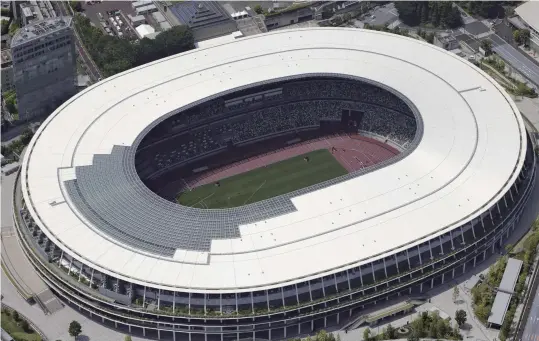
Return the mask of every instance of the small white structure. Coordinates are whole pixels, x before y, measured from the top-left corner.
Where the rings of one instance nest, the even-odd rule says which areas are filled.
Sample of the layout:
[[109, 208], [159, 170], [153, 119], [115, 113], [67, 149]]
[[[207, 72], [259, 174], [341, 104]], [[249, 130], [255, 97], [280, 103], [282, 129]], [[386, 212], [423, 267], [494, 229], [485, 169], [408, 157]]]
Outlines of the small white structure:
[[249, 17], [248, 12], [244, 10], [243, 11], [231, 13], [231, 15], [232, 19], [236, 20], [243, 19]]
[[138, 37], [141, 39], [145, 37], [147, 37], [155, 33], [155, 29], [151, 26], [146, 24], [142, 24], [135, 28]]

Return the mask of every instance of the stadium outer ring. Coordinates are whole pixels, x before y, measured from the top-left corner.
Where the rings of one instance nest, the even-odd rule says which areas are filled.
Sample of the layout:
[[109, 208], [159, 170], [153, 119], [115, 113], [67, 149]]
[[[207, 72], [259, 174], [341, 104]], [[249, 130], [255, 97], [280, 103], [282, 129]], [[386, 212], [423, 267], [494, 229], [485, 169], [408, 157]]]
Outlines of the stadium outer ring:
[[[269, 312], [269, 291], [302, 282], [345, 271], [348, 276], [352, 268], [371, 263], [374, 277], [374, 262], [383, 260], [382, 270], [387, 273], [386, 260], [397, 255], [413, 247], [427, 244], [433, 260], [431, 244], [450, 234], [452, 249], [459, 249], [450, 233], [460, 230], [465, 245], [463, 227], [472, 221], [485, 227], [491, 220], [492, 230], [482, 242], [483, 259], [465, 257], [460, 261], [481, 261], [507, 238], [526, 202], [535, 173], [535, 162], [527, 163], [533, 167], [523, 167], [529, 155], [530, 144], [520, 114], [511, 99], [498, 84], [482, 71], [449, 52], [416, 40], [379, 32], [343, 29], [309, 29], [276, 32], [210, 48], [191, 51], [130, 70], [94, 85], [71, 99], [54, 112], [37, 131], [25, 154], [21, 174], [21, 189], [28, 214], [25, 218], [15, 212], [18, 230], [27, 254], [49, 285], [70, 301], [74, 298], [65, 285], [91, 299], [79, 286], [64, 280], [44, 262], [19, 222], [29, 219], [35, 223], [44, 237], [59, 247], [67, 259], [117, 279], [161, 291], [166, 290], [218, 295], [247, 292], [266, 291]], [[415, 195], [392, 195], [397, 209], [385, 208], [384, 212], [399, 214], [399, 225], [405, 225], [407, 215], [412, 215], [418, 231], [408, 230], [404, 234], [390, 224], [373, 235], [361, 230], [363, 240], [378, 240], [378, 244], [365, 246], [347, 258], [362, 259], [361, 263], [351, 263], [345, 258], [331, 257], [336, 267], [319, 258], [320, 250], [317, 245], [309, 244], [310, 253], [299, 258], [306, 269], [301, 275], [302, 267], [293, 267], [293, 277], [283, 266], [286, 262], [272, 260], [264, 265], [265, 278], [284, 271], [285, 280], [268, 280], [236, 277], [235, 281], [247, 283], [230, 285], [223, 271], [211, 269], [216, 275], [206, 280], [214, 283], [223, 281], [222, 290], [206, 289], [201, 285], [180, 284], [176, 285], [157, 284], [153, 279], [137, 277], [123, 272], [114, 261], [121, 253], [101, 254], [97, 262], [91, 254], [93, 248], [108, 241], [89, 233], [81, 222], [74, 222], [62, 203], [60, 184], [57, 175], [58, 169], [89, 164], [95, 154], [110, 152], [113, 145], [129, 145], [146, 126], [162, 118], [174, 110], [223, 90], [254, 83], [260, 79], [316, 72], [363, 77], [389, 86], [410, 100], [417, 108], [425, 123], [423, 139], [414, 151], [403, 160], [372, 173], [368, 181], [398, 189], [403, 183], [391, 179], [403, 174], [411, 179], [409, 183], [424, 185], [424, 174], [413, 174], [421, 163], [443, 185], [431, 193], [437, 201], [428, 203], [410, 199]], [[162, 98], [151, 90], [157, 81], [169, 78], [171, 66], [177, 67], [175, 76], [189, 71], [203, 79], [198, 86], [186, 81], [181, 96], [171, 96], [172, 91], [182, 88], [177, 80], [164, 81], [167, 98]], [[339, 243], [331, 244], [325, 239], [324, 250], [349, 250], [358, 241], [347, 235], [345, 244], [337, 231], [332, 236]], [[332, 198], [327, 191], [295, 199], [294, 204], [301, 210], [321, 197]], [[500, 202], [520, 196], [506, 216], [502, 216]], [[421, 218], [402, 209], [414, 205], [412, 212], [429, 216], [428, 224], [421, 224]], [[474, 193], [474, 198], [460, 197], [462, 202], [449, 195], [460, 191]], [[328, 189], [354, 196], [339, 184]], [[278, 248], [284, 245], [242, 251], [255, 251], [261, 259], [263, 250]], [[59, 229], [72, 230], [75, 236], [59, 235]], [[441, 209], [420, 210], [427, 205], [441, 204]], [[124, 110], [135, 102], [137, 108], [128, 114]], [[154, 263], [159, 273], [172, 271]], [[155, 101], [142, 99], [151, 93], [157, 97]], [[212, 65], [217, 59], [227, 61], [218, 67]], [[444, 218], [459, 223], [443, 225]], [[287, 257], [288, 264], [296, 265], [294, 258]], [[380, 219], [378, 214], [361, 221]], [[496, 210], [500, 215], [501, 223], [496, 223]], [[374, 193], [364, 188], [366, 197]], [[467, 265], [458, 263], [463, 273]], [[442, 176], [434, 171], [443, 167]], [[454, 253], [446, 251], [447, 256], [456, 257]], [[126, 106], [114, 110], [115, 104]], [[78, 233], [84, 234], [82, 244]], [[421, 282], [419, 292], [425, 291]], [[470, 178], [459, 178], [466, 173]], [[204, 316], [208, 317], [204, 303]], [[428, 280], [434, 286], [434, 278]]]

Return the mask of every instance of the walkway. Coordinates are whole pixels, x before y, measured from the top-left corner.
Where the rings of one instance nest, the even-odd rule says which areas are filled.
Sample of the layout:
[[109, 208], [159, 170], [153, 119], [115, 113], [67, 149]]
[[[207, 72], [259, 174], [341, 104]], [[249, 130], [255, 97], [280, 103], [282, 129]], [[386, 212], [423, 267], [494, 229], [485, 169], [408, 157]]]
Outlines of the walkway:
[[1, 206], [1, 242], [2, 252], [1, 250], [3, 270], [8, 272], [10, 277], [17, 282], [18, 288], [22, 295], [30, 298], [32, 294], [42, 292], [48, 288], [36, 273], [24, 254], [18, 242], [13, 224], [12, 215], [12, 197], [14, 182], [17, 174], [13, 174], [8, 176], [2, 176]]

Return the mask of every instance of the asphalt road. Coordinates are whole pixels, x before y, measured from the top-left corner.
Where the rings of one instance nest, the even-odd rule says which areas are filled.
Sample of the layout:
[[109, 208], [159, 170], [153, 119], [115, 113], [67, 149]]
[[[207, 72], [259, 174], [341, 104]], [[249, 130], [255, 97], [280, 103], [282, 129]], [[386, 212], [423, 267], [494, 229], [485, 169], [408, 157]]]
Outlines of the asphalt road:
[[533, 303], [532, 303], [528, 318], [522, 337], [522, 341], [535, 341], [539, 340], [539, 290], [537, 290], [533, 299]]
[[489, 39], [492, 43], [493, 47], [493, 51], [497, 53], [498, 55], [529, 80], [537, 86], [539, 87], [539, 65], [533, 61], [526, 55], [512, 45], [512, 37], [510, 34], [502, 32], [501, 27], [506, 28], [503, 24], [497, 26], [497, 33], [489, 35], [486, 39]]
[[[102, 76], [98, 68], [85, 49], [76, 30], [74, 30], [75, 44], [77, 52], [80, 56], [82, 60], [85, 65], [90, 77], [94, 82], [100, 80]], [[52, 3], [55, 8], [59, 14], [66, 16], [71, 16], [70, 12], [67, 8], [67, 2], [59, 1], [53, 1]]]
[[497, 46], [494, 46], [493, 49], [499, 56], [510, 64], [529, 80], [539, 87], [539, 66], [531, 61], [524, 55], [519, 51], [509, 44], [505, 43]]

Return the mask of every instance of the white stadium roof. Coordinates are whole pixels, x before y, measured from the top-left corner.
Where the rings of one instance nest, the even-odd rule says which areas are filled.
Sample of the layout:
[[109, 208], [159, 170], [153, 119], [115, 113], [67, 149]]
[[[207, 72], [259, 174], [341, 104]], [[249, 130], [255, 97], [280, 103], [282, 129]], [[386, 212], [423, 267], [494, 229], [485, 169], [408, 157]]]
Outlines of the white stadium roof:
[[526, 1], [521, 5], [516, 8], [515, 11], [526, 23], [536, 31], [539, 32], [539, 2], [535, 1]]
[[[24, 198], [37, 224], [54, 243], [87, 265], [124, 280], [163, 289], [206, 292], [249, 291], [286, 285], [353, 267], [399, 251], [449, 231], [483, 213], [498, 201], [513, 183], [523, 163], [526, 148], [525, 129], [517, 108], [501, 87], [487, 75], [468, 62], [444, 50], [420, 41], [386, 33], [354, 29], [301, 29], [280, 31], [246, 38], [217, 46], [197, 49], [133, 69], [106, 79], [84, 90], [56, 110], [39, 128], [25, 155], [22, 176]], [[59, 169], [74, 173], [74, 167], [92, 164], [93, 155], [110, 153], [114, 145], [131, 146], [145, 128], [171, 111], [220, 92], [266, 80], [315, 73], [357, 76], [387, 85], [413, 102], [422, 117], [424, 128], [422, 139], [416, 149], [403, 159], [377, 171], [291, 199], [297, 211], [267, 220], [265, 224], [240, 225], [241, 239], [213, 240], [209, 254], [177, 250], [185, 256], [184, 260], [153, 256], [132, 249], [95, 232], [69, 204], [71, 199], [63, 192]]]

